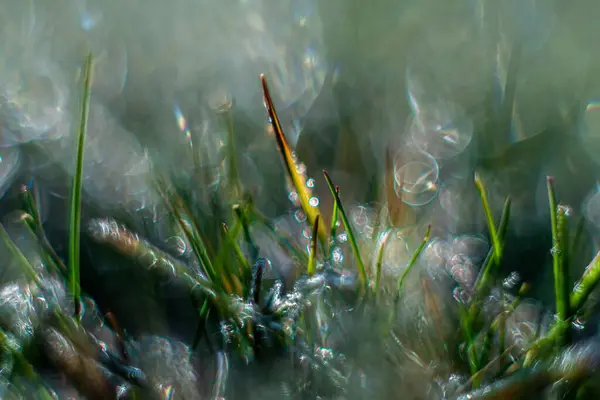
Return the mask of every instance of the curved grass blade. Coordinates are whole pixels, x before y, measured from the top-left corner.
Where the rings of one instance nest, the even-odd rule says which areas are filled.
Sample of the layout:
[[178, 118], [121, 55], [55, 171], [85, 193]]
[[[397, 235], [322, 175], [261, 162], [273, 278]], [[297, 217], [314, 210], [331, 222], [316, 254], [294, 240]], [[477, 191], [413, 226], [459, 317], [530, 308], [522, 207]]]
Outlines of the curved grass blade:
[[364, 290], [367, 286], [367, 277], [365, 267], [361, 257], [357, 242], [346, 214], [340, 200], [339, 196], [331, 179], [328, 173], [324, 169], [323, 171], [324, 177], [337, 205], [343, 223], [348, 235], [352, 249], [358, 265], [359, 273], [359, 279]]
[[314, 275], [316, 267], [316, 259], [318, 243], [317, 241], [318, 231], [320, 216], [317, 216], [314, 223], [313, 227], [311, 240], [310, 253], [307, 270], [309, 276]]
[[[286, 169], [299, 196], [302, 208], [311, 226], [315, 224], [315, 220], [319, 214], [319, 209], [310, 205], [309, 201], [311, 197], [311, 193], [305, 184], [305, 180], [297, 170], [293, 156], [282, 128], [272, 100], [266, 79], [263, 73], [260, 77], [261, 80], [265, 104], [271, 124], [274, 130], [275, 136], [279, 150], [283, 158]], [[324, 246], [327, 242], [327, 234], [324, 224], [322, 224], [318, 232], [319, 239]]]
[[431, 231], [431, 224], [427, 228], [426, 233], [421, 243], [412, 256], [405, 268], [402, 275], [398, 281], [397, 288], [396, 302], [400, 299], [403, 286], [404, 282], [410, 271], [415, 264], [419, 256], [423, 250], [429, 239]]
[[77, 148], [76, 171], [73, 180], [70, 203], [70, 221], [69, 244], [69, 289], [76, 305], [75, 310], [76, 314], [79, 315], [80, 282], [80, 244], [81, 200], [83, 165], [84, 148], [89, 112], [89, 104], [91, 92], [92, 64], [92, 55], [90, 52], [86, 58], [84, 74], [84, 86], [83, 90]]

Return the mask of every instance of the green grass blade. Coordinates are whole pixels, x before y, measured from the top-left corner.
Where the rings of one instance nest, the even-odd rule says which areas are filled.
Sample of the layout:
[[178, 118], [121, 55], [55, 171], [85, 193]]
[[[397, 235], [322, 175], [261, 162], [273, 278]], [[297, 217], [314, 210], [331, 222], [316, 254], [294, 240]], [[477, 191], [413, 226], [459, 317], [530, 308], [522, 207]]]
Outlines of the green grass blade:
[[258, 257], [258, 249], [252, 239], [250, 232], [250, 221], [248, 216], [247, 207], [237, 205], [233, 207], [234, 212], [241, 224], [244, 237], [244, 239], [250, 250], [251, 263], [255, 263]]
[[84, 148], [89, 112], [89, 106], [91, 91], [92, 65], [92, 55], [90, 52], [86, 59], [84, 74], [84, 85], [82, 99], [79, 131], [78, 136], [77, 149], [76, 170], [72, 186], [70, 205], [70, 221], [69, 244], [69, 288], [76, 306], [76, 313], [79, 314], [80, 282], [80, 244], [81, 200], [83, 165]]
[[[332, 241], [335, 240], [337, 234], [338, 212], [338, 207], [337, 202], [334, 202], [333, 207], [331, 220], [330, 231], [330, 237]], [[339, 196], [339, 187], [336, 186], [335, 189], [337, 195]]]
[[576, 313], [584, 306], [586, 301], [600, 280], [600, 252], [598, 252], [590, 264], [586, 269], [581, 279], [575, 286], [570, 295], [570, 304], [571, 312]]
[[[485, 295], [490, 284], [492, 273], [492, 268], [496, 266], [496, 269], [499, 265], [495, 263], [496, 259], [495, 250], [491, 248], [490, 253], [484, 262], [479, 276], [475, 285], [475, 292], [478, 296], [480, 298]], [[499, 240], [504, 243], [510, 217], [511, 201], [510, 197], [508, 197], [505, 202], [500, 220], [498, 232]]]
[[[291, 149], [288, 144], [272, 100], [265, 76], [261, 75], [261, 80], [265, 103], [266, 108], [273, 128], [278, 147], [283, 159], [288, 174], [300, 199], [302, 208], [307, 217], [309, 224], [313, 226], [317, 217], [320, 213], [318, 207], [311, 206], [309, 202], [312, 196], [305, 184], [306, 179], [298, 172], [296, 166]], [[323, 223], [319, 231], [319, 239], [324, 246], [327, 242], [327, 233]]]
[[375, 295], [379, 293], [381, 280], [382, 266], [383, 259], [385, 246], [391, 234], [391, 231], [386, 231], [379, 240], [378, 245], [377, 256], [375, 268], [376, 272], [376, 276], [374, 286]]
[[490, 232], [491, 240], [493, 245], [494, 251], [494, 255], [496, 259], [496, 263], [500, 264], [501, 259], [503, 250], [502, 243], [498, 234], [498, 230], [497, 230], [487, 196], [487, 193], [484, 185], [478, 173], [475, 173], [475, 184], [480, 194], [487, 222], [488, 228]]
[[559, 320], [564, 321], [568, 320], [569, 306], [569, 302], [565, 266], [565, 255], [566, 247], [564, 241], [564, 233], [566, 229], [566, 217], [564, 208], [557, 205], [556, 196], [554, 186], [554, 179], [551, 177], [547, 177], [547, 186], [550, 210], [552, 241], [553, 270], [555, 286], [555, 295], [556, 307]]
[[310, 253], [307, 270], [309, 276], [315, 275], [316, 265], [316, 259], [318, 247], [318, 230], [320, 217], [317, 216], [314, 223], [313, 228], [311, 240]]
[[397, 300], [401, 297], [402, 287], [403, 289], [404, 282], [413, 266], [415, 265], [418, 258], [422, 251], [429, 240], [430, 235], [431, 231], [431, 224], [427, 228], [426, 233], [421, 243], [412, 256], [405, 268], [402, 275], [398, 281], [397, 288]]
[[226, 240], [232, 248], [237, 259], [240, 264], [245, 272], [245, 273], [251, 270], [250, 265], [244, 256], [243, 253], [236, 240], [235, 240], [237, 228], [238, 225], [234, 226], [234, 230], [230, 232], [226, 224], [222, 223], [223, 229]]
[[345, 228], [348, 235], [351, 246], [358, 265], [359, 273], [359, 278], [361, 282], [363, 289], [367, 289], [367, 277], [365, 267], [361, 257], [355, 235], [354, 235], [350, 224], [342, 204], [339, 196], [331, 179], [329, 175], [326, 171], [322, 171], [326, 180], [328, 186], [334, 198], [334, 202], [336, 203]]

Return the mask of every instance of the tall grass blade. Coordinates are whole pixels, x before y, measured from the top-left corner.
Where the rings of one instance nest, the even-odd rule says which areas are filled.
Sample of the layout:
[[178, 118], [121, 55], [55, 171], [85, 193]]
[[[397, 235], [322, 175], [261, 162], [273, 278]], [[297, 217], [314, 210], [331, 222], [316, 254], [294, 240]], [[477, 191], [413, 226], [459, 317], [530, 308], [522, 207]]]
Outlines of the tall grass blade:
[[83, 89], [79, 130], [78, 135], [77, 148], [76, 171], [73, 181], [70, 202], [70, 221], [69, 244], [69, 261], [68, 265], [69, 277], [69, 289], [75, 303], [75, 313], [79, 316], [80, 281], [80, 244], [81, 200], [83, 165], [84, 148], [89, 112], [89, 104], [91, 92], [92, 64], [92, 55], [90, 52], [86, 58], [84, 74], [84, 85]]
[[311, 240], [310, 253], [307, 271], [309, 276], [315, 275], [316, 265], [316, 260], [318, 245], [318, 239], [317, 241], [319, 222], [320, 218], [318, 215], [314, 222]]
[[556, 308], [559, 320], [564, 321], [568, 320], [569, 306], [569, 299], [566, 279], [565, 260], [566, 245], [564, 236], [566, 221], [566, 217], [564, 208], [557, 205], [556, 196], [554, 186], [554, 179], [551, 177], [547, 177], [547, 186], [550, 210], [552, 238], [553, 273], [554, 275]]
[[329, 175], [326, 171], [323, 171], [327, 184], [334, 198], [334, 202], [336, 203], [345, 228], [348, 235], [351, 246], [358, 265], [359, 278], [363, 289], [367, 289], [367, 277], [365, 267], [361, 257], [355, 235], [353, 233], [352, 229], [338, 194], [332, 181]]
[[[318, 208], [310, 205], [309, 201], [312, 196], [305, 184], [305, 180], [297, 170], [293, 156], [282, 128], [272, 100], [265, 76], [262, 73], [260, 77], [261, 80], [265, 103], [266, 108], [269, 116], [270, 122], [274, 130], [275, 136], [279, 150], [282, 155], [285, 166], [289, 176], [299, 196], [302, 208], [311, 226], [315, 224], [316, 219], [319, 214]], [[327, 242], [327, 233], [323, 223], [319, 230], [319, 239], [324, 246]]]

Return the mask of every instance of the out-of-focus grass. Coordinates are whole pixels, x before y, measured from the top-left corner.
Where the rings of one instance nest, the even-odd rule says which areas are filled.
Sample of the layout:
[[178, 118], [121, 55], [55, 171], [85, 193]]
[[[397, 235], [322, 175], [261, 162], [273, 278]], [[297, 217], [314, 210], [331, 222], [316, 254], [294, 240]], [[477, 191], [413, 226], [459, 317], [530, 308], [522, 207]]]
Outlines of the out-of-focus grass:
[[81, 106], [80, 123], [77, 138], [77, 147], [76, 168], [72, 186], [70, 208], [69, 256], [69, 281], [70, 291], [76, 306], [75, 312], [79, 314], [80, 284], [80, 246], [81, 198], [83, 170], [83, 161], [87, 128], [87, 124], [89, 113], [89, 105], [91, 93], [92, 73], [92, 54], [89, 53], [85, 63], [83, 79], [83, 91], [81, 101]]

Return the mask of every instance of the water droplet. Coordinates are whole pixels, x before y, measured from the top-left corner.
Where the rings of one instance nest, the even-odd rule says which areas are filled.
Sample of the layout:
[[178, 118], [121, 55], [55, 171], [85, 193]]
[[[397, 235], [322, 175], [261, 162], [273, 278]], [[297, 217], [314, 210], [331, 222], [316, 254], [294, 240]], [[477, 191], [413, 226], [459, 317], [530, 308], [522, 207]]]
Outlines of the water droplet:
[[453, 298], [458, 302], [464, 304], [468, 304], [470, 300], [470, 296], [465, 290], [458, 286], [454, 288], [453, 293]]
[[315, 184], [315, 180], [312, 178], [308, 178], [306, 182], [306, 186], [309, 188], [314, 188]]
[[559, 205], [558, 204], [557, 210], [558, 208], [559, 213], [563, 213], [564, 215], [568, 217], [572, 216], [574, 212], [573, 211], [572, 207], [571, 207], [567, 205], [561, 205], [563, 204]]
[[512, 289], [520, 283], [521, 279], [521, 277], [519, 273], [515, 271], [514, 271], [509, 274], [509, 275], [503, 282], [503, 287], [509, 290]]
[[342, 263], [344, 259], [344, 256], [341, 248], [339, 247], [335, 247], [332, 252], [332, 257], [334, 262], [337, 263]]
[[184, 255], [187, 251], [187, 246], [185, 241], [182, 237], [178, 236], [173, 236], [166, 239], [166, 245], [174, 252], [176, 256], [180, 256]]
[[305, 213], [301, 210], [297, 210], [294, 214], [294, 218], [295, 218], [297, 222], [302, 223], [306, 221], [306, 217]]
[[550, 251], [550, 252], [553, 256], [556, 255], [560, 255], [561, 251], [558, 247], [552, 247]]
[[298, 173], [302, 175], [306, 173], [306, 165], [303, 163], [299, 163], [296, 168]]
[[297, 192], [295, 191], [290, 191], [288, 194], [288, 198], [293, 204], [297, 204], [299, 201], [299, 196]]
[[342, 233], [337, 236], [337, 240], [339, 243], [343, 243], [347, 241], [348, 240], [348, 236], [346, 232]]
[[313, 207], [318, 207], [319, 203], [319, 198], [317, 197], [311, 197], [309, 201], [309, 205]]
[[585, 322], [581, 316], [579, 316], [573, 320], [572, 324], [574, 328], [580, 331], [585, 329]]

